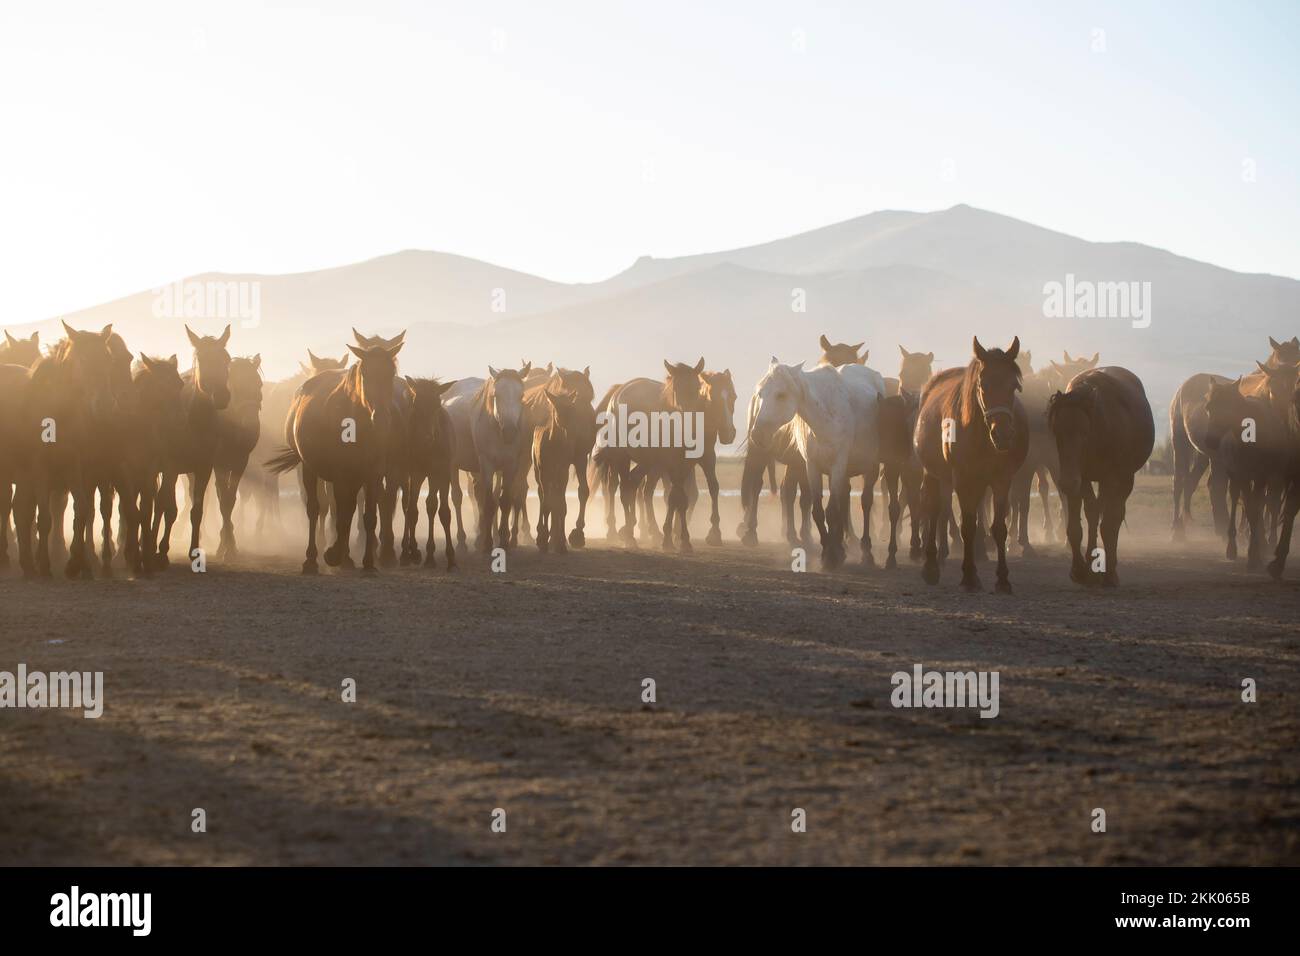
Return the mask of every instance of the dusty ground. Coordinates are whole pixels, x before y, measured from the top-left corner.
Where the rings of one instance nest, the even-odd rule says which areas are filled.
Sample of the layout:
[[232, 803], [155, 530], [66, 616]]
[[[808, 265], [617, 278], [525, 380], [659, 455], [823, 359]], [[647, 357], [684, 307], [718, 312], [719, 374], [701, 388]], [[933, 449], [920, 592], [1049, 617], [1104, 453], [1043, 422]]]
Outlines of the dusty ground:
[[[916, 569], [792, 573], [782, 546], [740, 547], [731, 500], [723, 524], [728, 543], [687, 557], [605, 546], [559, 557], [522, 548], [499, 576], [470, 554], [457, 573], [417, 570], [300, 577], [301, 545], [196, 575], [181, 567], [149, 581], [28, 582], [0, 573], [0, 669], [104, 670], [107, 704], [99, 721], [68, 711], [0, 710], [0, 863], [417, 864], [437, 863], [1300, 864], [1300, 560], [1282, 586], [1227, 563], [1205, 533], [1178, 550], [1166, 544], [1165, 480], [1148, 479], [1135, 499], [1117, 592], [1082, 591], [1069, 582], [1059, 546], [1031, 562], [1012, 559], [1015, 596], [961, 594], [953, 561], [938, 588], [925, 587]], [[972, 711], [892, 709], [890, 675], [912, 667], [1001, 671], [1001, 716], [982, 721]], [[1258, 681], [1259, 703], [1240, 702], [1242, 678]], [[1092, 808], [1106, 809], [1108, 833], [1090, 832]], [[655, 679], [659, 703], [642, 705], [641, 681]], [[194, 807], [207, 810], [208, 833], [190, 832]], [[794, 807], [807, 810], [807, 833], [790, 832]], [[340, 685], [354, 677], [359, 700], [343, 704]], [[494, 808], [506, 810], [506, 833], [490, 830]], [[759, 534], [775, 538], [774, 514], [766, 512]]]

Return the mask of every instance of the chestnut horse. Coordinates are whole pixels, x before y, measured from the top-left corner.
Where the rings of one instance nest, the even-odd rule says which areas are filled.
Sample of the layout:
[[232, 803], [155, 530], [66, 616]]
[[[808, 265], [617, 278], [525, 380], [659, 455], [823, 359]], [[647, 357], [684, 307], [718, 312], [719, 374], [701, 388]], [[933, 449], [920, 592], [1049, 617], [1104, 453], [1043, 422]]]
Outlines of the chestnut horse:
[[[1091, 558], [1095, 555], [1098, 511], [1103, 550], [1100, 584], [1111, 587], [1118, 585], [1118, 536], [1136, 474], [1146, 464], [1154, 444], [1154, 421], [1144, 388], [1136, 375], [1124, 368], [1113, 366], [1090, 369], [1073, 377], [1065, 392], [1054, 392], [1048, 404], [1048, 428], [1055, 441], [1059, 462], [1059, 484], [1067, 503], [1067, 532], [1072, 558], [1070, 576], [1077, 584], [1093, 583]], [[1085, 501], [1089, 504], [1088, 552], [1083, 553], [1080, 508]], [[1095, 499], [1091, 483], [1098, 483]]]
[[186, 326], [187, 335], [194, 350], [194, 367], [183, 375], [185, 383], [179, 404], [170, 410], [164, 428], [164, 465], [151, 532], [156, 538], [156, 562], [160, 568], [167, 568], [171, 533], [177, 516], [176, 483], [180, 475], [190, 475], [190, 514], [191, 536], [187, 557], [193, 559], [200, 544], [201, 523], [207, 488], [212, 476], [219, 439], [218, 413], [230, 404], [229, 371], [231, 359], [226, 347], [232, 330], [228, 324], [220, 337], [199, 336]]
[[532, 443], [532, 461], [539, 499], [536, 543], [540, 551], [566, 552], [565, 523], [567, 511], [567, 489], [570, 467], [579, 468], [580, 477], [585, 470], [585, 462], [580, 467], [577, 463], [582, 447], [589, 448], [594, 435], [594, 411], [589, 397], [569, 391], [554, 391], [543, 386], [538, 393], [548, 412], [548, 419], [534, 428]]
[[259, 353], [251, 358], [235, 358], [230, 362], [229, 372], [230, 404], [217, 414], [217, 446], [214, 453], [214, 478], [222, 522], [218, 558], [229, 559], [238, 555], [232, 516], [240, 485], [252, 453], [258, 444], [261, 430], [261, 412], [263, 401], [263, 382], [260, 374], [261, 358]]
[[[409, 432], [409, 423], [414, 397], [405, 378], [395, 377], [393, 383], [392, 407], [393, 413], [389, 420], [384, 458], [385, 471], [380, 508], [379, 540], [380, 544], [379, 561], [381, 567], [395, 567], [398, 563], [394, 525], [398, 494], [403, 493], [403, 512], [405, 512], [404, 490], [407, 482], [408, 458], [406, 443]], [[358, 346], [363, 349], [400, 347], [404, 341], [405, 330], [390, 338], [363, 335], [353, 328], [353, 334]]]
[[363, 570], [375, 572], [377, 512], [386, 472], [385, 455], [395, 414], [393, 403], [396, 356], [402, 343], [390, 346], [348, 347], [360, 361], [346, 371], [322, 372], [303, 384], [293, 402], [285, 426], [286, 446], [265, 466], [280, 474], [301, 466], [308, 528], [308, 541], [302, 574], [317, 574], [317, 527], [320, 508], [318, 478], [332, 485], [336, 519], [336, 539], [323, 555], [328, 566], [350, 569], [355, 567], [349, 552], [349, 536], [359, 494], [364, 491], [364, 525], [366, 537], [363, 559]]
[[455, 432], [451, 418], [442, 404], [442, 395], [454, 386], [455, 382], [441, 383], [429, 378], [412, 378], [408, 376], [406, 381], [414, 396], [408, 427], [408, 484], [403, 493], [404, 515], [405, 519], [400, 561], [404, 565], [418, 564], [421, 559], [417, 538], [420, 490], [427, 477], [429, 488], [426, 503], [428, 534], [424, 567], [436, 568], [435, 545], [435, 513], [440, 519], [444, 532], [446, 567], [450, 572], [456, 565], [450, 522], [450, 487], [454, 472]]
[[1021, 345], [1017, 336], [1007, 350], [983, 348], [976, 337], [973, 341], [974, 357], [967, 367], [948, 369], [933, 377], [923, 393], [913, 440], [924, 470], [922, 494], [925, 523], [925, 561], [922, 574], [926, 583], [937, 584], [940, 576], [937, 536], [942, 510], [941, 489], [953, 487], [959, 499], [964, 554], [961, 585], [966, 591], [982, 590], [974, 557], [977, 515], [986, 491], [992, 489], [994, 509], [992, 531], [997, 547], [997, 592], [1012, 592], [1006, 563], [1007, 511], [1011, 481], [1025, 459], [1028, 448], [1028, 425], [1025, 411], [1016, 395], [1021, 387], [1021, 373], [1016, 360]]

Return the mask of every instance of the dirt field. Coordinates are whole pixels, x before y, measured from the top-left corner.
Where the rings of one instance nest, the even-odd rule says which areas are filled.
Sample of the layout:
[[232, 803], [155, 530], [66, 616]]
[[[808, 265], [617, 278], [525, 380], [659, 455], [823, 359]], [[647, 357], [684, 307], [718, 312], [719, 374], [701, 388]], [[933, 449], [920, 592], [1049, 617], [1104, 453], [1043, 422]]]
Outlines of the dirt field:
[[[101, 720], [64, 710], [0, 710], [0, 864], [479, 864], [483, 863], [996, 864], [1298, 864], [1300, 851], [1300, 559], [1282, 586], [1230, 563], [1203, 530], [1181, 549], [1167, 544], [1167, 479], [1143, 479], [1122, 542], [1119, 591], [1084, 591], [1069, 583], [1060, 546], [1011, 564], [1014, 596], [961, 594], [954, 560], [937, 589], [924, 586], [916, 568], [792, 572], [788, 549], [771, 543], [749, 550], [735, 542], [735, 499], [724, 514], [725, 545], [681, 557], [598, 542], [561, 558], [522, 547], [499, 575], [469, 553], [458, 570], [300, 575], [301, 541], [196, 575], [183, 565], [153, 579], [23, 582], [12, 570], [0, 575], [0, 669], [104, 671], [106, 706]], [[919, 662], [928, 669], [1000, 671], [1000, 716], [986, 721], [970, 710], [893, 709], [890, 676]], [[1257, 680], [1259, 703], [1240, 702], [1244, 677]], [[759, 532], [770, 543], [778, 528], [769, 505]], [[643, 677], [657, 682], [657, 704], [641, 703]], [[191, 810], [206, 810], [207, 833], [191, 833]], [[807, 833], [791, 832], [792, 809], [806, 810]], [[1091, 832], [1094, 807], [1106, 809], [1107, 833]], [[357, 702], [341, 702], [343, 679], [356, 679]], [[506, 810], [506, 833], [491, 831], [494, 808]]]

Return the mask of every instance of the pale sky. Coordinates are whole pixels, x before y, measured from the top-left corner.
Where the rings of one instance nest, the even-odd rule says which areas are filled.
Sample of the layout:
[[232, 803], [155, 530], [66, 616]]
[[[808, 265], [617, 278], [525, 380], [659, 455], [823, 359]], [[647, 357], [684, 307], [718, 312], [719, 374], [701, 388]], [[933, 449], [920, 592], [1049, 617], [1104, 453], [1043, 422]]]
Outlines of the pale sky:
[[595, 281], [627, 267], [640, 255], [672, 256], [753, 244], [884, 208], [934, 210], [964, 202], [1090, 239], [1139, 241], [1241, 271], [1300, 274], [1300, 4], [1159, 2], [887, 3], [525, 2], [83, 3], [3, 1], [0, 20], [0, 326], [40, 320], [204, 271], [280, 273], [339, 265], [411, 247], [455, 252], [564, 281]]

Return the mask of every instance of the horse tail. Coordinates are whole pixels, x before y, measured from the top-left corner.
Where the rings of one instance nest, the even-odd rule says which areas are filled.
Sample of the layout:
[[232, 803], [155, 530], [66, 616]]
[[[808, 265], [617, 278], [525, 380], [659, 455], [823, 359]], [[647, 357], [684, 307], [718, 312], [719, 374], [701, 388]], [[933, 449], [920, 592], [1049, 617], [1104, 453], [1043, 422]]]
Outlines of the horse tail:
[[302, 460], [297, 450], [285, 446], [267, 460], [264, 466], [266, 470], [275, 474], [281, 474], [291, 471], [301, 464]]
[[605, 493], [611, 495], [615, 493], [619, 485], [619, 479], [618, 472], [613, 466], [609, 459], [610, 455], [608, 446], [598, 446], [591, 455], [588, 467], [588, 487], [606, 489]]

